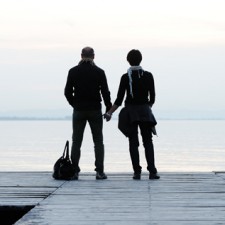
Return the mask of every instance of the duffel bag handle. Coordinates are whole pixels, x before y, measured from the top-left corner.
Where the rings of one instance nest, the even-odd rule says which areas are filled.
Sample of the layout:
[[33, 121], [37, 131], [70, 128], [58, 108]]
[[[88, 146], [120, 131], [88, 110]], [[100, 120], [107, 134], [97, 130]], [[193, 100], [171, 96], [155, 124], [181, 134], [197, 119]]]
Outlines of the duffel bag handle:
[[65, 146], [63, 154], [63, 158], [69, 159], [69, 142], [67, 139]]

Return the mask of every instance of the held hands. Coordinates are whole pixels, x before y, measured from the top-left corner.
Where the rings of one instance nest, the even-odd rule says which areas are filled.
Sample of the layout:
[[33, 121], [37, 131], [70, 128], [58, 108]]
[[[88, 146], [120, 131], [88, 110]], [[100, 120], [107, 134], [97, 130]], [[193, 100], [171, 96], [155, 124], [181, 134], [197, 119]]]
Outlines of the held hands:
[[104, 114], [103, 113], [104, 120], [105, 118], [107, 122], [111, 120], [112, 114], [111, 114], [107, 112]]
[[107, 122], [111, 120], [113, 112], [115, 112], [119, 106], [118, 106], [114, 104], [113, 106], [110, 105], [106, 107], [106, 112], [107, 113], [103, 114], [104, 120], [105, 118]]

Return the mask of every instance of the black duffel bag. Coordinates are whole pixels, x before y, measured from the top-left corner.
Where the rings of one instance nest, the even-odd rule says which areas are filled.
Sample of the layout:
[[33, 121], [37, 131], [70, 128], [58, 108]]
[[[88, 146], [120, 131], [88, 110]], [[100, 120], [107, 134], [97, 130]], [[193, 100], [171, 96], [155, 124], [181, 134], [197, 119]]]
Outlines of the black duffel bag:
[[66, 141], [66, 144], [64, 149], [63, 154], [56, 162], [54, 165], [53, 170], [53, 175], [52, 173], [53, 178], [54, 178], [58, 180], [70, 180], [74, 175], [74, 168], [70, 159], [69, 154], [69, 141]]

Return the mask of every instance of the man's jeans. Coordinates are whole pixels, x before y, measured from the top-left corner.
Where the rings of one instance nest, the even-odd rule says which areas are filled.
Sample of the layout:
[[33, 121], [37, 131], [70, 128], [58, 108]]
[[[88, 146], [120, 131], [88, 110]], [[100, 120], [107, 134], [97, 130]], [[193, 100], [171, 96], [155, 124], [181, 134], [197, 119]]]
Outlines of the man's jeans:
[[79, 164], [81, 147], [85, 128], [87, 122], [89, 123], [91, 130], [94, 144], [95, 156], [95, 171], [102, 172], [104, 171], [104, 155], [103, 134], [102, 132], [103, 128], [103, 119], [101, 110], [83, 111], [78, 111], [74, 110], [73, 115], [73, 129], [72, 144], [71, 159], [76, 172], [80, 172]]

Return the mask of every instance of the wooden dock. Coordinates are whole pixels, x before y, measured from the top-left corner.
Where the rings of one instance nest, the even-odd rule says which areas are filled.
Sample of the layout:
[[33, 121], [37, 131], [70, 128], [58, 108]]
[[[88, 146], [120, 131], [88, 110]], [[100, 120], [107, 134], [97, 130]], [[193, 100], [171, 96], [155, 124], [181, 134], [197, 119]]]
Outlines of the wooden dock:
[[36, 206], [23, 217], [15, 225], [101, 225], [188, 225], [214, 225], [225, 224], [225, 172], [185, 173], [160, 173], [162, 179], [158, 180], [148, 180], [148, 175], [145, 173], [140, 181], [132, 180], [132, 173], [108, 173], [108, 180], [95, 180], [95, 173], [81, 173], [79, 181], [57, 181], [51, 178], [51, 173], [47, 172], [0, 172], [0, 206]]

